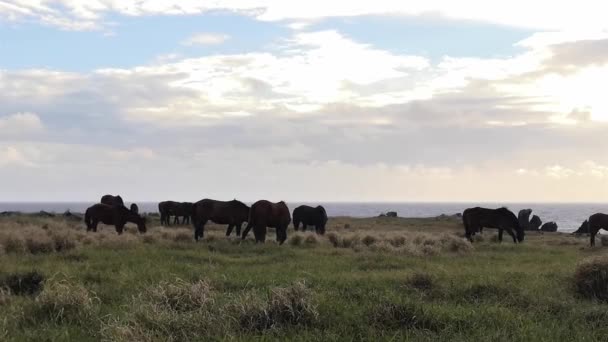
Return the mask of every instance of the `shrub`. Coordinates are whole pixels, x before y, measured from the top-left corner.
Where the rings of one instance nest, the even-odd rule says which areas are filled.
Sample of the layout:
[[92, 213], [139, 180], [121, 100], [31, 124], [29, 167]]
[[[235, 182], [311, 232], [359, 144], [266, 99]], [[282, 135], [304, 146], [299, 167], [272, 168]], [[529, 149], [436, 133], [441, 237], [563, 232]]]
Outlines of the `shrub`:
[[429, 274], [423, 273], [415, 273], [408, 279], [407, 284], [412, 287], [419, 290], [426, 291], [432, 290], [434, 286], [434, 280]]
[[0, 241], [3, 246], [6, 253], [23, 253], [27, 251], [25, 241], [22, 236], [15, 234], [8, 233], [0, 235]]
[[54, 249], [58, 252], [67, 251], [74, 249], [77, 245], [77, 240], [76, 236], [65, 231], [50, 231], [50, 237], [53, 241], [54, 245]]
[[608, 256], [603, 256], [585, 260], [578, 265], [575, 272], [574, 279], [577, 292], [586, 298], [592, 298], [604, 301], [608, 301]]
[[371, 235], [365, 235], [361, 241], [364, 245], [369, 247], [370, 246], [377, 242], [377, 238], [375, 236]]
[[304, 240], [304, 239], [303, 235], [297, 233], [293, 235], [289, 238], [288, 243], [293, 246], [299, 246], [303, 244]]
[[71, 283], [66, 280], [47, 282], [42, 292], [36, 298], [31, 317], [52, 321], [58, 323], [62, 323], [67, 322], [81, 324], [86, 322], [93, 318], [96, 308], [95, 303], [97, 297], [80, 284]]
[[271, 290], [266, 302], [250, 295], [242, 298], [237, 304], [233, 305], [236, 309], [240, 329], [247, 331], [260, 331], [287, 326], [308, 326], [312, 325], [318, 321], [318, 315], [317, 307], [312, 300], [312, 294], [304, 282], [298, 282], [285, 288], [275, 288]]
[[28, 251], [33, 254], [45, 254], [50, 253], [55, 251], [55, 244], [53, 240], [44, 232], [30, 232], [25, 239], [25, 243]]
[[309, 235], [308, 233], [305, 239], [305, 243], [309, 245], [315, 245], [319, 243], [320, 242], [318, 237], [316, 233], [310, 233]]
[[210, 284], [202, 280], [194, 283], [188, 283], [178, 278], [174, 283], [163, 282], [154, 287], [149, 288], [144, 295], [152, 303], [171, 310], [182, 312], [196, 310], [206, 305], [212, 301], [211, 290]]
[[3, 279], [0, 287], [4, 287], [10, 290], [12, 294], [19, 295], [33, 295], [41, 291], [42, 287], [43, 287], [44, 275], [35, 271], [25, 273], [18, 273], [10, 274]]
[[326, 234], [327, 238], [331, 244], [335, 247], [338, 247], [340, 243], [340, 239], [337, 233], [333, 232], [329, 232], [331, 233]]
[[394, 303], [386, 300], [373, 307], [369, 315], [373, 325], [380, 329], [416, 329], [438, 331], [444, 327], [444, 324], [426, 311], [422, 306], [411, 303]]

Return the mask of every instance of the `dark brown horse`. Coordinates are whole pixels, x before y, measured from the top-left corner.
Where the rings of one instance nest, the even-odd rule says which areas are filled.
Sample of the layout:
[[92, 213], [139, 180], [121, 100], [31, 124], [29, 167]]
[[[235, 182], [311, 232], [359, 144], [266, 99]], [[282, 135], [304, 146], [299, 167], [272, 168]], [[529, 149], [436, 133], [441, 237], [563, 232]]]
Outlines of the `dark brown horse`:
[[250, 208], [246, 205], [238, 200], [226, 201], [220, 201], [209, 199], [203, 199], [193, 205], [192, 212], [192, 221], [194, 228], [194, 237], [197, 242], [204, 234], [204, 227], [209, 220], [217, 224], [228, 224], [226, 236], [230, 236], [232, 231], [236, 226], [236, 235], [240, 236], [242, 224], [248, 220]]
[[136, 224], [140, 233], [145, 233], [147, 229], [146, 230], [145, 218], [135, 213], [123, 206], [113, 206], [100, 203], [101, 204], [96, 204], [88, 208], [85, 213], [85, 222], [87, 226], [87, 231], [91, 231], [96, 232], [98, 223], [100, 222], [109, 225], [114, 225], [118, 234], [122, 234], [125, 224], [129, 222]]
[[291, 216], [287, 205], [282, 201], [277, 203], [273, 203], [265, 200], [260, 200], [252, 205], [248, 221], [248, 225], [242, 235], [242, 239], [245, 239], [249, 231], [253, 228], [256, 242], [265, 242], [267, 227], [275, 228], [277, 241], [281, 244], [285, 242], [287, 238], [287, 229], [291, 221]]
[[463, 222], [465, 229], [465, 235], [467, 239], [472, 242], [472, 237], [475, 233], [479, 232], [485, 227], [498, 229], [498, 238], [500, 242], [502, 240], [503, 231], [507, 231], [508, 234], [512, 236], [514, 243], [523, 242], [525, 234], [523, 227], [520, 226], [518, 218], [511, 211], [506, 208], [490, 209], [477, 207], [466, 209], [463, 213]]
[[158, 204], [158, 209], [160, 216], [160, 221], [161, 225], [165, 225], [169, 226], [170, 224], [171, 208], [178, 202], [170, 201], [163, 201]]
[[123, 200], [120, 195], [115, 196], [107, 194], [101, 197], [100, 203], [109, 205], [114, 206], [124, 206], [124, 204]]
[[588, 226], [590, 237], [590, 244], [592, 247], [595, 246], [595, 239], [596, 235], [600, 229], [608, 230], [608, 215], [601, 213], [597, 213], [590, 216], [588, 220]]
[[179, 219], [182, 216], [182, 220], [181, 224], [190, 224], [190, 217], [192, 212], [193, 204], [189, 202], [164, 201], [159, 203], [158, 206], [160, 216], [161, 224], [169, 226], [171, 223], [171, 216], [174, 216], [173, 224], [180, 224]]
[[178, 202], [173, 205], [170, 211], [171, 215], [175, 216], [174, 219], [174, 224], [180, 224], [179, 219], [182, 216], [182, 220], [181, 224], [190, 224], [190, 220], [192, 213], [193, 207], [193, 203], [189, 202]]
[[328, 220], [327, 214], [325, 208], [321, 206], [314, 207], [303, 205], [294, 209], [293, 214], [293, 221], [294, 229], [298, 232], [300, 223], [302, 223], [302, 231], [306, 231], [308, 225], [314, 226], [317, 234], [323, 235], [325, 232], [325, 227]]

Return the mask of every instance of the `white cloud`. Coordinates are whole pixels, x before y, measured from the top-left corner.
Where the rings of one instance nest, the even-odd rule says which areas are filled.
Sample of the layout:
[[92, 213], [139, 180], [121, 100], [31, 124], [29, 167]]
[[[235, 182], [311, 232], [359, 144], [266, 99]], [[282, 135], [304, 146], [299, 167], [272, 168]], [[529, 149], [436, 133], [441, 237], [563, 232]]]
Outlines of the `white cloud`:
[[35, 18], [47, 24], [69, 29], [82, 30], [102, 27], [106, 15], [116, 13], [132, 16], [155, 15], [190, 15], [216, 11], [228, 11], [240, 13], [267, 21], [281, 21], [286, 20], [305, 21], [328, 17], [344, 17], [368, 15], [412, 16], [427, 15], [436, 15], [455, 19], [480, 21], [503, 25], [550, 30], [600, 30], [608, 27], [603, 15], [608, 7], [604, 2], [592, 0], [583, 0], [575, 2], [557, 2], [545, 0], [532, 1], [514, 0], [509, 2], [474, 0], [451, 1], [443, 0], [423, 0], [405, 2], [396, 0], [378, 0], [374, 1], [356, 0], [311, 0], [304, 2], [298, 2], [279, 0], [219, 0], [215, 1], [181, 0], [147, 1], [133, 0], [14, 0], [0, 2], [0, 16], [11, 21]]
[[221, 44], [227, 41], [231, 37], [227, 34], [215, 33], [199, 33], [192, 36], [186, 40], [182, 42], [182, 45], [190, 46], [197, 45], [216, 45]]
[[33, 133], [39, 133], [43, 131], [44, 127], [38, 115], [34, 113], [24, 112], [22, 113], [17, 113], [4, 116], [0, 116], [0, 132], [3, 132], [0, 136], [7, 137], [13, 137]]

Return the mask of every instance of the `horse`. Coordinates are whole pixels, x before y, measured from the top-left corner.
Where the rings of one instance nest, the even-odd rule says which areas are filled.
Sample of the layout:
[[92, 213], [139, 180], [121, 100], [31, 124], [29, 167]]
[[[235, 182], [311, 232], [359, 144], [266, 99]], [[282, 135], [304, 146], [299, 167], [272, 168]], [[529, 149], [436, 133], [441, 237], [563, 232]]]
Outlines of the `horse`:
[[120, 195], [115, 196], [107, 194], [101, 197], [100, 203], [105, 204], [112, 206], [124, 206], [124, 204], [123, 200]]
[[325, 208], [322, 206], [313, 207], [305, 205], [303, 205], [294, 209], [293, 214], [293, 221], [294, 229], [298, 232], [300, 223], [302, 223], [302, 231], [306, 231], [308, 225], [315, 226], [315, 233], [322, 235], [325, 233], [325, 227], [328, 220], [327, 214]]
[[165, 225], [169, 226], [170, 222], [171, 210], [175, 203], [177, 203], [178, 202], [168, 201], [163, 201], [158, 204], [158, 209], [160, 216], [160, 221], [161, 225]]
[[136, 224], [140, 233], [144, 233], [147, 231], [146, 227], [145, 218], [135, 213], [123, 206], [113, 206], [101, 203], [91, 206], [86, 210], [84, 219], [87, 226], [87, 231], [97, 232], [97, 226], [99, 222], [101, 222], [107, 225], [114, 225], [118, 234], [122, 234], [125, 224], [129, 222]]
[[588, 220], [588, 226], [590, 237], [590, 245], [591, 247], [595, 246], [595, 239], [596, 235], [600, 229], [608, 230], [608, 215], [601, 213], [597, 213], [590, 216]]
[[237, 200], [227, 201], [220, 201], [209, 199], [203, 199], [192, 205], [192, 223], [194, 227], [194, 237], [197, 242], [204, 234], [204, 227], [209, 220], [217, 224], [228, 224], [226, 236], [230, 236], [236, 226], [236, 235], [240, 237], [242, 224], [248, 220], [250, 209], [247, 205]]
[[474, 208], [469, 208], [464, 211], [462, 217], [465, 230], [465, 235], [468, 240], [472, 242], [472, 237], [476, 232], [480, 232], [485, 227], [498, 229], [498, 238], [501, 243], [504, 230], [513, 238], [513, 243], [523, 242], [525, 234], [524, 228], [520, 226], [518, 218], [511, 211], [506, 208], [491, 209], [476, 207]]
[[174, 215], [174, 224], [179, 224], [179, 217], [182, 217], [182, 221], [181, 224], [190, 224], [190, 220], [192, 213], [193, 207], [193, 203], [189, 202], [174, 202], [174, 203], [170, 210], [171, 215]]
[[254, 203], [251, 207], [247, 226], [242, 235], [242, 239], [245, 239], [249, 231], [253, 228], [256, 242], [264, 243], [266, 237], [267, 227], [275, 228], [277, 243], [282, 244], [287, 240], [287, 228], [291, 221], [291, 216], [287, 205], [282, 201], [277, 203], [273, 203], [266, 200], [261, 200]]

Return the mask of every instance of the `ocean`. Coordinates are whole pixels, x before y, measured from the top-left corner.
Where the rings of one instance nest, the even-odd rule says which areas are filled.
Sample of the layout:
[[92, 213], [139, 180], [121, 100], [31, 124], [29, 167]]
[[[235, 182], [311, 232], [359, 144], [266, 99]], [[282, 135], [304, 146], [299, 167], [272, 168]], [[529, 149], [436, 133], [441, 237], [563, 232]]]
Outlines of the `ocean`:
[[[315, 205], [321, 204], [325, 207], [329, 216], [373, 217], [388, 211], [396, 211], [400, 217], [433, 217], [443, 214], [449, 215], [460, 213], [467, 208], [477, 206], [492, 208], [505, 206], [516, 213], [521, 209], [528, 208], [533, 210], [532, 215], [537, 215], [545, 222], [553, 221], [557, 223], [559, 231], [570, 232], [575, 230], [592, 214], [599, 212], [608, 213], [608, 204], [596, 203], [476, 203], [345, 203], [334, 202], [324, 203], [304, 203], [292, 202], [287, 204], [292, 209], [302, 204]], [[69, 210], [75, 213], [83, 213], [87, 207], [93, 204], [92, 202], [20, 202], [16, 203], [0, 202], [0, 211], [16, 211], [28, 213], [43, 211], [58, 213], [62, 213]], [[157, 202], [139, 202], [138, 205], [141, 212], [158, 212]]]

